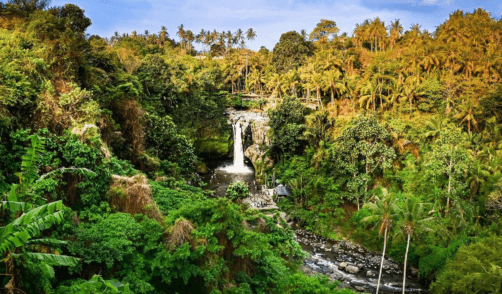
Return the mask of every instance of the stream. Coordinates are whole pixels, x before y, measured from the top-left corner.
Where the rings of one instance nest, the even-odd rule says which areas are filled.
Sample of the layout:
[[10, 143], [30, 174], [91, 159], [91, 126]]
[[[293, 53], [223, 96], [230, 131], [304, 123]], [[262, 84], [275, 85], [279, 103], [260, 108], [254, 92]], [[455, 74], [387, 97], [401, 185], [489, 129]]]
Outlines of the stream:
[[[349, 241], [336, 241], [323, 238], [305, 230], [301, 229], [295, 229], [295, 238], [302, 248], [310, 254], [309, 258], [305, 259], [303, 263], [303, 271], [309, 274], [319, 273], [327, 276], [332, 280], [337, 280], [342, 282], [341, 286], [352, 289], [359, 292], [372, 293], [376, 292], [379, 271], [381, 260], [381, 252], [372, 252], [360, 245], [355, 244]], [[384, 258], [383, 270], [379, 293], [402, 293], [403, 266], [393, 261], [389, 258]], [[430, 293], [417, 280], [416, 271], [408, 269], [406, 283], [406, 293]]]
[[[332, 280], [337, 280], [341, 282], [340, 287], [349, 288], [357, 292], [376, 293], [378, 277], [381, 260], [381, 252], [372, 252], [361, 246], [348, 241], [336, 241], [323, 238], [300, 228], [290, 221], [289, 223], [295, 231], [295, 239], [310, 256], [303, 261], [302, 270], [307, 274], [322, 274], [327, 276]], [[233, 160], [229, 158], [216, 160], [211, 160], [206, 162], [209, 172], [201, 176], [207, 184], [206, 188], [215, 191], [214, 196], [224, 196], [227, 188], [230, 183], [238, 181], [243, 182], [248, 186], [251, 193], [251, 206], [253, 207], [252, 201], [266, 202], [270, 200], [275, 208], [275, 204], [257, 185], [254, 178], [254, 171], [251, 161], [244, 156], [243, 137], [246, 126], [255, 119], [263, 120], [264, 116], [255, 113], [237, 112], [228, 120], [232, 125], [234, 140]], [[379, 293], [390, 294], [402, 292], [403, 266], [395, 262], [390, 258], [385, 258], [383, 265], [383, 270]], [[420, 293], [429, 294], [428, 290], [418, 282], [416, 270], [407, 269], [406, 293]]]

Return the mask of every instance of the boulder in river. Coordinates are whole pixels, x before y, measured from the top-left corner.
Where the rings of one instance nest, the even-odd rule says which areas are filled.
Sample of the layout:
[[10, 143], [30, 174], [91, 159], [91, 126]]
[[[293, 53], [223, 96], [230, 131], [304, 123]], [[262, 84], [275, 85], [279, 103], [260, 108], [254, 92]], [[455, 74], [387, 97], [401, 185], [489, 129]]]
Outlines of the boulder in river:
[[348, 272], [352, 274], [357, 274], [360, 270], [360, 268], [356, 266], [350, 265], [349, 265], [344, 269]]
[[371, 277], [372, 277], [376, 276], [376, 272], [372, 271], [373, 270], [369, 270], [366, 272], [366, 276]]
[[345, 262], [343, 262], [339, 264], [338, 267], [340, 269], [344, 269], [349, 265]]

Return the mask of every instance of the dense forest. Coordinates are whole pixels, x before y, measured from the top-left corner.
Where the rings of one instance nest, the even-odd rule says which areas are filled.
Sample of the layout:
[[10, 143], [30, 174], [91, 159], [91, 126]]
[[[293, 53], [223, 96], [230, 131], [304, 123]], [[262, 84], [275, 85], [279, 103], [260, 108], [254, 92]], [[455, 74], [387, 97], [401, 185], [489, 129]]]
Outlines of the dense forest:
[[13, 0], [0, 6], [0, 293], [352, 293], [322, 275], [307, 275], [300, 269], [306, 254], [295, 240], [293, 231], [279, 215], [268, 216], [240, 202], [249, 193], [244, 185], [229, 185], [226, 197], [215, 197], [198, 175], [206, 169], [204, 158], [227, 156], [233, 143], [232, 131], [224, 114], [229, 107], [269, 114], [271, 147], [264, 147], [271, 162], [255, 165], [256, 180], [267, 186], [274, 178], [289, 186], [292, 194], [277, 204], [306, 230], [334, 240], [348, 239], [417, 269], [420, 281], [434, 293], [502, 293], [502, 216], [502, 22], [481, 8], [471, 12], [455, 11], [432, 33], [416, 24], [406, 31], [398, 19], [387, 26], [380, 18], [362, 21], [350, 34], [340, 32], [335, 21], [322, 19], [312, 31], [285, 32], [271, 51], [264, 47], [257, 51], [247, 49], [258, 33], [254, 29], [230, 31], [203, 30], [196, 34], [180, 25], [175, 31], [116, 33], [110, 37], [85, 34], [92, 21], [74, 4], [51, 8], [47, 0]]

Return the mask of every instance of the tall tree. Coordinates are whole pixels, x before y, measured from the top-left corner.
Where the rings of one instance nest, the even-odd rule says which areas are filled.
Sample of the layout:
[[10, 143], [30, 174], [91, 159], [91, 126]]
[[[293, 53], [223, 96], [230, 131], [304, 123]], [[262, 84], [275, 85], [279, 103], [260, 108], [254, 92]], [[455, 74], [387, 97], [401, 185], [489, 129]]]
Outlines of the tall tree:
[[382, 198], [375, 196], [375, 201], [365, 204], [364, 208], [368, 210], [372, 215], [365, 217], [362, 221], [365, 223], [376, 223], [375, 227], [379, 229], [378, 230], [379, 235], [384, 234], [384, 243], [378, 280], [376, 293], [379, 294], [379, 289], [385, 255], [387, 241], [388, 231], [391, 229], [393, 222], [397, 215], [399, 209], [395, 203], [395, 196], [387, 191], [388, 190], [382, 187]]
[[406, 282], [406, 277], [407, 261], [409, 249], [410, 241], [411, 237], [418, 231], [429, 231], [433, 230], [430, 228], [431, 222], [434, 218], [432, 217], [427, 217], [426, 212], [426, 204], [419, 202], [416, 198], [412, 197], [410, 198], [406, 198], [402, 208], [399, 208], [397, 217], [399, 221], [399, 225], [400, 229], [398, 230], [396, 235], [400, 236], [404, 235], [407, 239], [407, 243], [404, 263], [403, 278], [403, 282], [402, 293], [405, 294]]

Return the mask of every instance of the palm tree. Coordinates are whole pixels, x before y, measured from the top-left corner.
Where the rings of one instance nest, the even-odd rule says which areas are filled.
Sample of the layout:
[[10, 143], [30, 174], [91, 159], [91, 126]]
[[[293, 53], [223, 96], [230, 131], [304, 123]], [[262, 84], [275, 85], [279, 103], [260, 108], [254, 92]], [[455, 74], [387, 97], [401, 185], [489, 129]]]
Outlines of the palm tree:
[[188, 47], [188, 50], [191, 51], [192, 49], [192, 43], [195, 39], [195, 35], [194, 34], [191, 30], [187, 30], [186, 33], [186, 39]]
[[294, 69], [289, 71], [284, 75], [283, 76], [283, 84], [281, 88], [285, 93], [287, 89], [288, 90], [290, 91], [291, 96], [297, 97], [296, 86], [299, 83], [300, 77], [298, 73], [299, 72]]
[[339, 70], [335, 69], [336, 70], [332, 70], [326, 71], [323, 77], [326, 88], [330, 90], [331, 98], [331, 102], [333, 106], [334, 104], [334, 93], [337, 89], [339, 84], [340, 78], [342, 74]]
[[177, 34], [180, 38], [180, 42], [182, 46], [183, 49], [183, 45], [186, 37], [186, 33], [184, 29], [184, 25], [182, 23], [179, 27], [178, 25], [178, 30]]
[[369, 109], [371, 104], [373, 104], [373, 111], [376, 112], [376, 108], [377, 92], [377, 87], [373, 82], [372, 80], [367, 80], [366, 83], [361, 86], [360, 91], [360, 92], [365, 94], [359, 98], [359, 102], [361, 107], [365, 104], [366, 104], [366, 109]]
[[249, 74], [248, 86], [251, 87], [251, 85], [256, 93], [257, 87], [259, 90], [261, 95], [263, 94], [262, 90], [262, 86], [263, 80], [260, 72], [258, 71], [260, 70], [255, 70], [251, 72], [250, 76]]
[[359, 76], [355, 75], [351, 75], [349, 76], [344, 76], [342, 81], [340, 82], [339, 86], [341, 89], [341, 91], [345, 92], [349, 99], [352, 100], [353, 111], [355, 114], [355, 101], [358, 90], [358, 85], [359, 79], [358, 81]]
[[162, 26], [161, 29], [160, 34], [159, 32], [160, 40], [162, 43], [162, 45], [164, 45], [166, 40], [169, 35], [167, 31], [167, 30], [166, 26]]
[[199, 43], [204, 43], [205, 38], [206, 34], [205, 30], [204, 29], [200, 29], [202, 30], [195, 36], [195, 39], [196, 43], [201, 44]]
[[407, 236], [407, 244], [404, 263], [403, 278], [403, 284], [402, 293], [404, 294], [405, 291], [407, 260], [411, 236], [419, 230], [426, 231], [431, 231], [430, 227], [428, 226], [433, 219], [433, 217], [426, 217], [426, 212], [425, 207], [427, 206], [423, 203], [418, 202], [415, 198], [407, 198], [404, 203], [403, 208], [398, 210], [398, 217], [400, 221], [400, 228], [396, 235], [401, 236]]
[[388, 230], [392, 227], [392, 222], [396, 215], [399, 210], [395, 203], [394, 204], [395, 196], [392, 194], [388, 193], [387, 189], [382, 188], [382, 199], [375, 195], [375, 203], [369, 202], [362, 207], [367, 209], [371, 214], [371, 215], [362, 219], [362, 223], [376, 223], [375, 227], [379, 227], [379, 235], [384, 234], [384, 244], [377, 287], [376, 293], [378, 294], [381, 278], [386, 247]]
[[392, 49], [394, 45], [401, 37], [403, 32], [403, 27], [399, 19], [396, 19], [393, 23], [392, 21], [390, 27], [389, 25], [390, 35], [390, 45]]
[[225, 53], [227, 53], [233, 46], [236, 42], [235, 43], [235, 39], [231, 32], [232, 31], [227, 31], [227, 33], [225, 35], [226, 42], [227, 47]]
[[281, 96], [281, 92], [282, 80], [280, 75], [276, 73], [274, 73], [270, 78], [267, 83], [267, 87], [272, 90], [272, 95], [279, 96], [279, 98], [283, 98]]
[[409, 77], [405, 82], [403, 86], [403, 96], [406, 97], [409, 102], [410, 111], [410, 115], [412, 111], [412, 105], [413, 101], [420, 99], [425, 93], [419, 91], [417, 84], [415, 82], [416, 78]]
[[490, 171], [493, 170], [490, 166], [484, 164], [478, 160], [476, 160], [474, 164], [469, 170], [469, 176], [467, 179], [467, 184], [469, 184], [471, 191], [470, 196], [472, 201], [472, 197], [476, 194], [480, 187], [481, 186], [486, 182], [486, 180], [490, 175]]
[[478, 122], [476, 118], [482, 114], [482, 111], [478, 108], [479, 104], [474, 101], [470, 98], [466, 97], [462, 97], [463, 103], [458, 107], [459, 113], [454, 116], [457, 119], [462, 119], [459, 124], [467, 123], [468, 131], [469, 135], [471, 132], [471, 127], [477, 128]]
[[424, 135], [424, 138], [431, 138], [435, 139], [438, 137], [442, 130], [446, 128], [446, 127], [449, 123], [448, 119], [438, 116], [437, 116], [432, 119], [425, 122], [425, 126], [427, 127], [427, 131]]
[[255, 31], [251, 28], [249, 28], [246, 32], [246, 38], [251, 41], [254, 41], [256, 37], [256, 31]]

